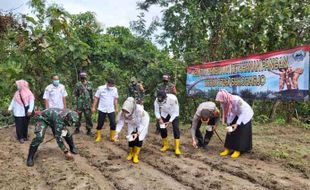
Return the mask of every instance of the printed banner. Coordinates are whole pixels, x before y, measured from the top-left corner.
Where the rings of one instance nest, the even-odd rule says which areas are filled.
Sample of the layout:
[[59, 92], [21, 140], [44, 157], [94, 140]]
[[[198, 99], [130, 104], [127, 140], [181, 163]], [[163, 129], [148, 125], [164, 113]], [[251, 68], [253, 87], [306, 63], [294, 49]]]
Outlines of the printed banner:
[[256, 55], [252, 55], [242, 58], [238, 58], [214, 62], [191, 66], [187, 67], [187, 79], [186, 88], [188, 96], [195, 96], [214, 97], [219, 89], [225, 89], [233, 94], [237, 94], [243, 97], [250, 98], [296, 100], [308, 100], [309, 80], [309, 55], [310, 45], [307, 45], [288, 50], [278, 51]]

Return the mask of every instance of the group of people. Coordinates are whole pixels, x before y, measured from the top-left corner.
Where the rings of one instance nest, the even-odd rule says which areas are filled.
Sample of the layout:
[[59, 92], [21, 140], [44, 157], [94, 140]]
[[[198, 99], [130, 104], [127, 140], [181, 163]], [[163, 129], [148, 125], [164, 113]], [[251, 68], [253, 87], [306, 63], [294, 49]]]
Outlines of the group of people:
[[[93, 138], [92, 127], [93, 129], [92, 114], [98, 111], [98, 121], [95, 136], [95, 142], [102, 142], [102, 129], [107, 115], [110, 127], [110, 141], [114, 142], [119, 140], [119, 134], [124, 126], [127, 125], [128, 131], [126, 138], [128, 140], [129, 152], [127, 159], [135, 163], [139, 163], [139, 155], [143, 142], [147, 135], [150, 121], [150, 116], [143, 106], [144, 88], [142, 83], [134, 78], [132, 78], [128, 88], [127, 98], [122, 105], [120, 112], [118, 112], [118, 92], [113, 79], [108, 79], [106, 84], [98, 87], [97, 91], [93, 95], [93, 85], [88, 79], [86, 71], [79, 74], [80, 80], [75, 86], [73, 93], [74, 98], [73, 105], [73, 111], [67, 109], [66, 100], [67, 93], [65, 87], [61, 84], [57, 75], [52, 76], [52, 83], [46, 87], [43, 97], [45, 104], [45, 110], [35, 115], [34, 119], [36, 123], [35, 130], [35, 136], [30, 145], [27, 161], [27, 166], [34, 166], [33, 157], [37, 150], [39, 145], [43, 142], [45, 133], [48, 126], [50, 127], [59, 147], [64, 152], [66, 159], [73, 159], [72, 154], [78, 154], [78, 150], [75, 146], [73, 140], [72, 135], [66, 126], [75, 126], [75, 133], [80, 133], [81, 119], [83, 113], [85, 117], [87, 134]], [[222, 114], [222, 122], [228, 124], [230, 128], [227, 133], [223, 152], [219, 155], [225, 156], [232, 153], [231, 157], [236, 158], [243, 152], [251, 151], [252, 145], [251, 119], [253, 115], [253, 111], [249, 105], [240, 97], [229, 93], [225, 90], [219, 90], [215, 100], [221, 104]], [[162, 138], [162, 147], [160, 151], [164, 152], [170, 149], [168, 138], [168, 132], [167, 128], [172, 127], [174, 139], [174, 151], [177, 156], [181, 154], [180, 141], [179, 118], [179, 103], [176, 94], [176, 88], [174, 84], [169, 81], [169, 75], [163, 75], [163, 83], [159, 84], [156, 90], [156, 97], [154, 103], [154, 111], [156, 119], [156, 127]], [[199, 105], [193, 119], [191, 131], [192, 137], [192, 143], [194, 148], [203, 147], [207, 146], [214, 132], [217, 128], [221, 113], [214, 102], [204, 102]], [[27, 82], [23, 80], [16, 81], [17, 90], [8, 109], [13, 111], [15, 119], [17, 138], [21, 144], [28, 138], [28, 129], [29, 117], [32, 113], [34, 109], [34, 96], [30, 90]], [[203, 138], [200, 128], [204, 122], [207, 126], [207, 131]], [[69, 147], [69, 150], [62, 141], [65, 140]]]

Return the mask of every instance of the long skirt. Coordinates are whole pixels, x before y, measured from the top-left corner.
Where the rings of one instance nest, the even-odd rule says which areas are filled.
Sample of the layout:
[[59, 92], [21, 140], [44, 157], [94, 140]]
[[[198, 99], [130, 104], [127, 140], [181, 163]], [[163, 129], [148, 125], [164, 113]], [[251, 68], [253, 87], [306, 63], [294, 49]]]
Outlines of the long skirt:
[[[252, 128], [251, 119], [249, 122], [245, 124], [241, 123], [237, 128], [235, 131], [226, 134], [225, 144], [225, 148], [242, 152], [247, 152], [251, 150], [252, 148]], [[237, 115], [230, 125], [234, 124], [237, 122], [238, 118]]]

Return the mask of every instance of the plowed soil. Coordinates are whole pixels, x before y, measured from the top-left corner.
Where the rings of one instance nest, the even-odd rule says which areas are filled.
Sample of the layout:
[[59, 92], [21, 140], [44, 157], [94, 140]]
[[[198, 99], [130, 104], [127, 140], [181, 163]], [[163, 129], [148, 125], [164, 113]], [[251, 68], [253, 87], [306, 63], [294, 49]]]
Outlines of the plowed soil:
[[[163, 153], [159, 151], [161, 144], [161, 137], [155, 133], [153, 124], [141, 150], [139, 164], [134, 164], [126, 160], [128, 146], [125, 137], [125, 129], [122, 133], [120, 142], [116, 143], [109, 142], [107, 125], [103, 132], [104, 137], [102, 142], [96, 143], [93, 138], [86, 136], [84, 131], [74, 136], [75, 143], [79, 150], [79, 155], [74, 155], [74, 161], [67, 161], [54, 140], [41, 144], [36, 154], [34, 167], [26, 167], [26, 161], [30, 140], [21, 145], [15, 138], [15, 127], [4, 128], [0, 130], [0, 189], [6, 190], [31, 189], [49, 190], [68, 189], [86, 189], [90, 190], [129, 189], [213, 189], [267, 189], [286, 190], [298, 189], [302, 190], [310, 189], [309, 171], [310, 155], [310, 131], [294, 127], [274, 126], [254, 126], [253, 139], [254, 146], [252, 152], [242, 155], [237, 160], [229, 157], [220, 157], [219, 153], [224, 148], [220, 140], [214, 135], [207, 149], [192, 149], [188, 126], [184, 127], [181, 138], [182, 154], [179, 158], [175, 156], [173, 150], [173, 139], [170, 131], [170, 151]], [[51, 131], [47, 130], [45, 141], [52, 138]], [[219, 134], [223, 140], [225, 136], [224, 129], [219, 129]], [[32, 126], [29, 130], [31, 140], [34, 135]]]

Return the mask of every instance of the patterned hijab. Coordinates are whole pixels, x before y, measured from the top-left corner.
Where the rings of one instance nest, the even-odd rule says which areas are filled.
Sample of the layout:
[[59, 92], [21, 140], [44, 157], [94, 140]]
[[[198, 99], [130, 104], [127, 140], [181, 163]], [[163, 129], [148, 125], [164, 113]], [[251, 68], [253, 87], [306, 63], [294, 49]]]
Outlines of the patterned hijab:
[[228, 92], [224, 89], [221, 90], [220, 89], [216, 96], [216, 98], [215, 100], [220, 102], [222, 106], [222, 121], [224, 124], [226, 120], [229, 113], [231, 112], [232, 106], [233, 95]]

